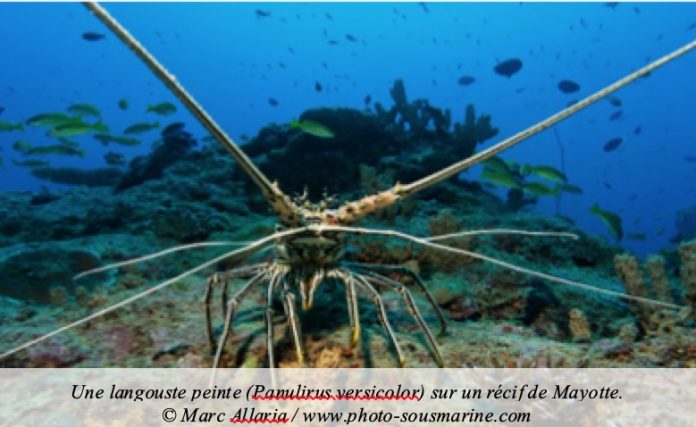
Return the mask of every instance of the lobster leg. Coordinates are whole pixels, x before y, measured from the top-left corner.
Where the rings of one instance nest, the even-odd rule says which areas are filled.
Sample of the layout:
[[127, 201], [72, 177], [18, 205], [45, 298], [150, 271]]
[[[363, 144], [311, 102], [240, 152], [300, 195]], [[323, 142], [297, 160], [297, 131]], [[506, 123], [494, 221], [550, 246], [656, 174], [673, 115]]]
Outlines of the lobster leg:
[[266, 302], [265, 321], [267, 330], [266, 339], [269, 368], [272, 369], [275, 367], [274, 347], [274, 340], [273, 317], [274, 312], [273, 307], [273, 294], [281, 278], [286, 273], [277, 266], [272, 267], [274, 270], [268, 285]]
[[217, 285], [218, 275], [219, 274], [215, 273], [208, 278], [204, 300], [206, 315], [206, 328], [210, 347], [211, 353], [215, 351], [215, 346], [213, 330], [212, 324], [210, 302], [211, 302], [212, 294], [213, 287]]
[[[0, 354], [0, 360], [20, 351], [44, 341], [58, 334], [86, 323], [92, 320], [114, 311], [122, 307], [169, 286], [187, 277], [223, 261], [240, 261], [264, 250], [267, 245], [276, 238], [300, 233], [307, 229], [303, 227], [273, 234], [251, 243], [245, 247], [228, 252], [198, 265], [174, 277], [168, 279], [156, 285], [117, 303], [81, 318], [75, 321], [29, 341], [21, 345]], [[93, 270], [84, 273], [81, 277], [94, 272]]]
[[304, 356], [302, 349], [302, 339], [300, 325], [297, 316], [295, 295], [290, 292], [286, 283], [284, 283], [284, 287], [282, 292], [282, 296], [285, 312], [291, 331], [293, 338], [298, 364], [302, 367], [305, 365]]
[[359, 309], [356, 288], [356, 281], [350, 274], [346, 274], [340, 270], [333, 270], [329, 272], [329, 277], [334, 277], [340, 280], [344, 283], [346, 293], [347, 307], [350, 322], [351, 334], [349, 341], [349, 347], [352, 348], [359, 342], [361, 333]]
[[398, 356], [400, 366], [405, 368], [406, 364], [405, 358], [388, 319], [381, 295], [376, 290], [363, 276], [351, 272], [347, 273], [356, 280], [356, 283], [366, 290], [370, 295], [377, 310], [378, 317], [380, 322], [387, 333], [393, 345]]
[[348, 308], [351, 320], [351, 331], [350, 348], [354, 347], [359, 342], [361, 333], [359, 309], [357, 295], [355, 279], [351, 277], [346, 284], [346, 288], [348, 304]]
[[228, 306], [227, 297], [227, 291], [230, 280], [238, 278], [248, 278], [254, 275], [261, 268], [265, 268], [268, 266], [267, 262], [253, 265], [241, 267], [223, 272], [216, 272], [208, 278], [207, 283], [205, 297], [206, 320], [207, 332], [211, 350], [211, 353], [214, 353], [216, 348], [212, 324], [211, 309], [210, 304], [212, 296], [213, 288], [221, 282], [223, 283], [223, 292], [222, 296], [223, 304], [223, 318], [227, 318], [227, 310]]
[[223, 283], [223, 287], [221, 295], [222, 309], [224, 319], [227, 315], [228, 298], [228, 294], [229, 280], [224, 280]]
[[257, 274], [244, 284], [240, 290], [235, 294], [229, 302], [226, 308], [226, 313], [224, 326], [222, 334], [218, 341], [214, 359], [213, 368], [218, 368], [226, 339], [232, 326], [231, 326], [235, 316], [236, 310], [240, 303], [249, 291], [256, 285], [261, 282], [268, 272], [264, 270]]
[[379, 284], [386, 285], [396, 289], [402, 296], [411, 314], [417, 322], [421, 330], [425, 335], [437, 362], [440, 367], [444, 367], [444, 362], [432, 333], [422, 317], [409, 290], [402, 283], [377, 274], [370, 274], [366, 279], [374, 283]]
[[445, 334], [447, 326], [446, 320], [439, 306], [431, 293], [418, 274], [413, 270], [403, 266], [386, 265], [378, 264], [367, 264], [358, 263], [354, 264], [351, 264], [351, 266], [359, 269], [387, 271], [405, 275], [411, 278], [415, 284], [419, 287], [428, 300], [430, 304], [435, 311], [441, 326], [439, 334], [441, 337]]

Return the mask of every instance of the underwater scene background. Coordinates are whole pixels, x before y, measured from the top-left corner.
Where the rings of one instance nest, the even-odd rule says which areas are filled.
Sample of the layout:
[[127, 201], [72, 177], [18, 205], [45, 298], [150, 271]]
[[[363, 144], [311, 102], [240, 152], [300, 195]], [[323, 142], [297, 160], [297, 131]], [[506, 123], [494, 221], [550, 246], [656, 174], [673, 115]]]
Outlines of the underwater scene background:
[[[177, 78], [244, 149], [254, 162], [289, 195], [306, 192], [316, 202], [327, 192], [344, 201], [418, 179], [516, 133], [695, 38], [696, 3], [150, 3], [116, 3], [107, 7]], [[199, 249], [73, 281], [74, 275], [87, 269], [152, 253], [170, 246], [206, 240], [253, 240], [272, 233], [275, 222], [260, 194], [225, 151], [142, 63], [81, 4], [0, 4], [0, 39], [5, 57], [0, 78], [0, 353], [121, 300], [222, 253], [220, 249]], [[575, 232], [580, 240], [510, 236], [467, 237], [451, 244], [530, 268], [620, 292], [690, 308], [696, 297], [696, 125], [694, 114], [696, 54], [690, 53], [530, 140], [403, 203], [364, 220], [360, 225], [426, 236], [471, 229], [506, 228]], [[376, 238], [357, 238], [350, 243], [349, 260], [407, 266], [420, 273], [450, 323], [447, 335], [438, 339], [447, 366], [692, 366], [696, 358], [694, 313], [640, 304], [547, 282], [458, 255], [440, 253], [413, 244]], [[1, 360], [0, 366], [210, 366], [204, 316], [205, 275], [184, 278], [174, 286]], [[368, 298], [360, 303], [363, 338], [355, 350], [346, 345], [350, 331], [342, 288], [323, 286], [313, 308], [302, 315], [304, 345], [313, 366], [395, 366], [395, 357]], [[260, 366], [266, 363], [261, 291], [244, 302], [222, 365]], [[434, 359], [399, 294], [386, 291], [385, 304], [411, 366], [432, 366]], [[282, 367], [297, 365], [282, 316], [278, 314], [277, 360]], [[438, 318], [421, 295], [415, 298], [428, 324], [435, 330]], [[222, 314], [216, 313], [216, 334], [221, 332]]]

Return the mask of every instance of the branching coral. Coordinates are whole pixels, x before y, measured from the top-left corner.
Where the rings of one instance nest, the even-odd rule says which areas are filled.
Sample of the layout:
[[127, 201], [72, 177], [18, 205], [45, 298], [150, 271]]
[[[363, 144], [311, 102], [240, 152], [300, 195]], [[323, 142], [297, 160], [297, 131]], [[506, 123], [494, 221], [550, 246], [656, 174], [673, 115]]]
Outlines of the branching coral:
[[[628, 294], [643, 298], [648, 298], [648, 286], [645, 280], [637, 258], [629, 254], [621, 254], [615, 256], [614, 261], [616, 271]], [[647, 329], [649, 314], [649, 309], [635, 302], [629, 302], [631, 310], [644, 328]]]
[[449, 110], [443, 110], [431, 106], [428, 100], [424, 99], [417, 99], [411, 102], [408, 101], [403, 80], [397, 79], [390, 91], [390, 94], [394, 103], [390, 110], [386, 111], [380, 104], [376, 104], [376, 109], [379, 115], [387, 121], [387, 125], [392, 125], [400, 132], [407, 134], [409, 137], [419, 139], [421, 138], [432, 139], [433, 137], [446, 135], [451, 125], [451, 114]]
[[589, 322], [583, 311], [575, 308], [568, 311], [569, 322], [568, 326], [574, 341], [577, 342], [587, 342], [591, 341], [592, 336]]
[[[665, 261], [661, 256], [653, 255], [647, 258], [646, 266], [650, 279], [650, 284], [646, 281], [638, 261], [633, 255], [623, 254], [615, 257], [614, 261], [616, 270], [628, 294], [644, 298], [654, 298], [666, 302], [673, 302], [672, 291], [665, 267]], [[683, 311], [676, 314], [673, 310], [656, 310], [643, 304], [630, 303], [631, 309], [645, 332], [649, 335], [665, 335], [673, 333], [676, 327], [682, 326], [688, 313]], [[688, 307], [693, 308], [696, 297], [696, 241], [683, 243], [679, 250], [682, 258], [681, 277], [685, 301]]]
[[669, 281], [667, 277], [665, 266], [665, 261], [663, 257], [658, 255], [652, 255], [647, 258], [646, 267], [650, 277], [655, 295], [659, 300], [667, 302], [672, 302], [671, 289]]
[[467, 157], [474, 153], [476, 145], [497, 135], [498, 129], [491, 126], [491, 116], [485, 114], [480, 116], [476, 117], [475, 109], [473, 105], [467, 105], [465, 113], [465, 118], [463, 123], [454, 123], [454, 141], [457, 147], [457, 154], [461, 157]]
[[692, 314], [695, 310], [696, 306], [696, 240], [692, 240], [687, 242], [682, 243], [679, 249], [679, 253], [681, 258], [681, 263], [680, 276], [684, 290], [685, 302], [692, 310]]

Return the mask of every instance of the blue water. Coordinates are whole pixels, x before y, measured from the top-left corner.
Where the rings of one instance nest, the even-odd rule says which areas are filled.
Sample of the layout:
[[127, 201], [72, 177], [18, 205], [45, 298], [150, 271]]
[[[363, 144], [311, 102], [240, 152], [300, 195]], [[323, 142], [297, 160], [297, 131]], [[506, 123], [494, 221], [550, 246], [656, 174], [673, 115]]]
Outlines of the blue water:
[[[252, 135], [269, 122], [287, 123], [310, 107], [339, 105], [362, 109], [365, 96], [390, 106], [389, 89], [396, 78], [404, 78], [409, 98], [427, 97], [433, 106], [451, 108], [455, 121], [462, 119], [466, 105], [473, 102], [479, 113], [488, 113], [501, 133], [488, 144], [509, 136], [654, 59], [696, 38], [696, 3], [623, 3], [613, 8], [601, 3], [565, 4], [476, 4], [426, 4], [427, 13], [419, 3], [351, 4], [304, 3], [300, 4], [107, 4], [107, 8], [176, 75], [233, 137]], [[609, 236], [599, 220], [586, 211], [594, 202], [623, 216], [625, 232], [643, 232], [649, 236], [645, 242], [625, 240], [621, 244], [642, 254], [660, 249], [674, 232], [674, 212], [696, 202], [696, 164], [685, 161], [684, 156], [696, 156], [694, 109], [696, 53], [692, 53], [619, 92], [624, 116], [613, 122], [607, 117], [617, 109], [604, 100], [556, 127], [565, 149], [566, 171], [571, 182], [585, 189], [582, 196], [563, 196], [561, 211], [588, 232]], [[175, 116], [164, 119], [144, 112], [148, 104], [175, 100], [156, 78], [80, 4], [65, 4], [0, 4], [0, 44], [4, 58], [0, 67], [0, 119], [22, 121], [40, 112], [61, 111], [74, 102], [88, 102], [99, 106], [108, 125], [117, 132], [138, 121], [184, 122], [197, 136], [205, 133], [181, 107]], [[37, 190], [46, 184], [8, 161], [19, 156], [10, 147], [19, 138], [38, 145], [51, 143], [44, 130], [29, 129], [22, 133], [0, 133], [0, 156], [5, 160], [0, 172], [0, 190]], [[560, 167], [560, 151], [553, 132], [548, 131], [503, 154], [503, 158]], [[87, 150], [85, 159], [56, 157], [53, 166], [103, 167], [105, 148], [88, 136], [77, 138]], [[522, 71], [508, 79], [492, 72], [497, 62], [515, 57], [524, 61]], [[574, 79], [582, 88], [576, 94], [563, 94], [556, 86], [560, 79]], [[148, 151], [157, 134], [153, 132], [144, 146], [120, 149], [131, 157]], [[625, 138], [618, 150], [606, 154], [601, 147], [612, 137]], [[105, 33], [106, 39], [90, 43], [80, 37], [85, 30]], [[556, 213], [553, 200], [544, 200], [535, 209], [546, 214]], [[475, 83], [466, 87], [456, 84], [462, 74], [476, 77]], [[121, 97], [128, 100], [131, 108], [121, 112], [116, 103]], [[466, 172], [466, 179], [477, 179], [481, 168]], [[271, 13], [269, 17], [257, 17], [257, 8]], [[315, 81], [322, 83], [323, 92], [314, 91]], [[278, 106], [268, 104], [269, 96], [278, 100]], [[637, 126], [643, 127], [640, 136], [632, 132]], [[346, 34], [354, 36], [358, 42], [347, 41]]]

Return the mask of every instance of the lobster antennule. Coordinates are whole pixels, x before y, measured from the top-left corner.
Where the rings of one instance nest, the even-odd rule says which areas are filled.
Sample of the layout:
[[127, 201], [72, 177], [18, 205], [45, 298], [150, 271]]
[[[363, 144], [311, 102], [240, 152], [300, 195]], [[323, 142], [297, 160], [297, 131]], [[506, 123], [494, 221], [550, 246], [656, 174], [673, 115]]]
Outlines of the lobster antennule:
[[259, 188], [272, 209], [286, 225], [300, 225], [300, 210], [290, 198], [280, 190], [277, 184], [273, 184], [253, 163], [243, 151], [195, 99], [159, 61], [113, 17], [102, 6], [95, 2], [85, 2], [84, 5], [98, 18], [125, 44], [133, 51], [184, 105], [217, 141], [221, 143], [234, 158], [245, 172]]
[[398, 183], [392, 188], [376, 194], [368, 196], [356, 201], [346, 203], [339, 209], [339, 221], [344, 224], [356, 221], [376, 211], [386, 208], [415, 193], [430, 187], [506, 150], [586, 108], [638, 79], [647, 75], [658, 68], [696, 48], [696, 39], [590, 95], [578, 102], [558, 112], [520, 132], [482, 151], [411, 183], [402, 185]]

